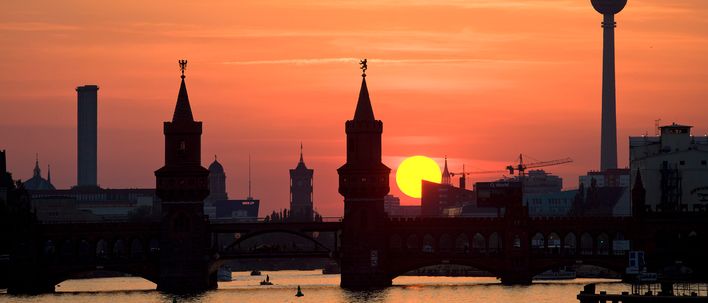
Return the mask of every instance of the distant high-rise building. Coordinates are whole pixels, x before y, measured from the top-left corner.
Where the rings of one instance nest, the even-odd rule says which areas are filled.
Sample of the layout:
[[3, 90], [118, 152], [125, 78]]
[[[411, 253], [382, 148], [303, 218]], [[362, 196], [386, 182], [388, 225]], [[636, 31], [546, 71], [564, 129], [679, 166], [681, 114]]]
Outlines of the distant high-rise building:
[[708, 207], [708, 137], [691, 135], [692, 126], [675, 124], [660, 127], [660, 136], [642, 136], [629, 138], [630, 164], [633, 185], [637, 183], [637, 172], [641, 173], [642, 186], [646, 189], [645, 205], [655, 211], [705, 211]]
[[290, 206], [290, 214], [289, 219], [295, 221], [311, 221], [314, 219], [313, 215], [313, 179], [314, 169], [308, 169], [304, 163], [301, 143], [300, 155], [300, 159], [295, 169], [290, 169], [290, 191], [291, 195]]
[[204, 202], [207, 204], [211, 204], [216, 201], [224, 200], [228, 200], [228, 196], [226, 190], [226, 177], [225, 172], [223, 166], [219, 163], [215, 157], [214, 161], [210, 165], [208, 169], [209, 170], [209, 174], [208, 178], [209, 182], [209, 195]]
[[94, 85], [84, 85], [76, 88], [78, 97], [77, 130], [78, 134], [77, 139], [77, 186], [81, 187], [90, 186], [98, 186], [97, 179], [97, 96], [98, 86]]

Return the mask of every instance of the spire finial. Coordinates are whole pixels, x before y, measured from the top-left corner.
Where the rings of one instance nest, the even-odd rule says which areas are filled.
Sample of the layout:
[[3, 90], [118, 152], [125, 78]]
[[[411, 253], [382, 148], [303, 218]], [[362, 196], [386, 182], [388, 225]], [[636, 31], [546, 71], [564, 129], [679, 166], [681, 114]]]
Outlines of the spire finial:
[[365, 58], [361, 60], [360, 60], [359, 64], [361, 65], [360, 69], [362, 70], [362, 77], [366, 77], [367, 63], [367, 59]]
[[303, 157], [303, 145], [301, 141], [300, 144], [300, 162], [302, 163], [304, 162]]
[[214, 161], [217, 161], [217, 156], [218, 155], [214, 154]]
[[36, 176], [41, 176], [41, 172], [38, 161], [38, 153], [36, 153], [36, 159], [35, 166], [33, 171], [33, 175]]
[[181, 78], [184, 79], [185, 77], [184, 73], [185, 73], [186, 68], [187, 64], [187, 60], [178, 60], [181, 72]]

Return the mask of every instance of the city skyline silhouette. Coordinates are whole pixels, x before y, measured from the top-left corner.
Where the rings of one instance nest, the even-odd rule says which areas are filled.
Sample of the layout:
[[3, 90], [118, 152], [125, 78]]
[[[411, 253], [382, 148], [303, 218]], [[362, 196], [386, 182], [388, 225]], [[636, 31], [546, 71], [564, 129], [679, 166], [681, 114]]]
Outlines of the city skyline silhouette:
[[[183, 18], [186, 11], [206, 8], [178, 5], [167, 8], [175, 14], [146, 17], [160, 4], [151, 4], [128, 20], [113, 19], [99, 20], [88, 12], [103, 16], [114, 8], [119, 16], [126, 16], [125, 7], [93, 7], [88, 4], [70, 4], [76, 11], [63, 17], [50, 14], [52, 3], [36, 8], [38, 18], [24, 15], [21, 7], [5, 9], [0, 27], [6, 47], [2, 49], [4, 73], [0, 77], [2, 113], [0, 140], [8, 151], [8, 170], [23, 181], [31, 177], [35, 153], [42, 154], [42, 164], [51, 164], [53, 184], [62, 189], [76, 184], [76, 86], [97, 83], [100, 87], [98, 101], [98, 184], [110, 188], [155, 186], [152, 171], [162, 163], [160, 123], [166, 119], [176, 95], [174, 59], [190, 59], [190, 94], [196, 117], [205, 123], [202, 161], [207, 164], [215, 153], [230, 177], [227, 185], [232, 196], [246, 197], [248, 154], [253, 154], [253, 195], [261, 199], [263, 213], [288, 206], [288, 170], [297, 164], [300, 140], [305, 144], [309, 167], [316, 169], [314, 205], [325, 215], [341, 215], [341, 197], [336, 191], [336, 169], [343, 161], [344, 142], [341, 136], [341, 120], [348, 119], [359, 88], [358, 59], [369, 58], [368, 85], [378, 118], [388, 121], [384, 137], [384, 163], [394, 170], [404, 157], [421, 154], [432, 157], [441, 165], [446, 154], [453, 169], [501, 170], [523, 152], [541, 160], [573, 156], [574, 164], [548, 169], [565, 179], [565, 188], [577, 187], [577, 176], [599, 168], [601, 41], [600, 16], [584, 2], [554, 6], [523, 5], [497, 6], [493, 3], [404, 6], [397, 13], [386, 4], [366, 3], [313, 4], [295, 8], [322, 18], [326, 29], [296, 14], [278, 24], [275, 19], [293, 7], [244, 4], [242, 11], [260, 15], [272, 8], [273, 22], [267, 25], [249, 17], [220, 27], [212, 20]], [[696, 1], [666, 6], [655, 0], [630, 4], [616, 19], [618, 155], [620, 168], [628, 165], [627, 137], [654, 133], [654, 119], [693, 125], [697, 136], [706, 132], [703, 73], [706, 69], [705, 4]], [[359, 15], [347, 16], [350, 9], [365, 11], [373, 21], [359, 27]], [[492, 175], [475, 177], [469, 183], [501, 177]], [[214, 20], [227, 20], [227, 15], [216, 11]], [[404, 197], [392, 182], [392, 194]], [[106, 34], [88, 38], [95, 30]], [[328, 13], [345, 17], [334, 20]], [[288, 47], [274, 49], [279, 42]]]

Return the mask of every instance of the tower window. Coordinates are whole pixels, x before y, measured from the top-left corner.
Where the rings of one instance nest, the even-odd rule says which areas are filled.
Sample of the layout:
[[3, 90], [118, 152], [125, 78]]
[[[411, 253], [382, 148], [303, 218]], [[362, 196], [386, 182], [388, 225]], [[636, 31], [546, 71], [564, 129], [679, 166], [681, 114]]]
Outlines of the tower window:
[[180, 151], [185, 151], [186, 149], [186, 145], [185, 141], [181, 141], [180, 144], [180, 148], [179, 146]]

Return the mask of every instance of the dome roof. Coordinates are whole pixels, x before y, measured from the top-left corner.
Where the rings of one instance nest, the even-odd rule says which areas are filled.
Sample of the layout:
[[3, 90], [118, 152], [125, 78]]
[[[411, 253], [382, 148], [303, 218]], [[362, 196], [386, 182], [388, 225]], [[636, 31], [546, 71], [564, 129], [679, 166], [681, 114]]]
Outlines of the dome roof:
[[222, 165], [216, 160], [214, 160], [210, 165], [208, 169], [210, 173], [224, 173], [224, 169]]
[[[41, 177], [41, 171], [39, 167], [38, 158], [37, 157], [33, 171], [33, 177], [24, 182], [23, 183], [24, 188], [28, 190], [55, 190], [55, 188], [50, 181]], [[49, 174], [48, 177], [49, 179]]]
[[25, 189], [30, 190], [55, 190], [55, 187], [48, 181], [40, 176], [36, 175], [24, 182], [23, 183]]

